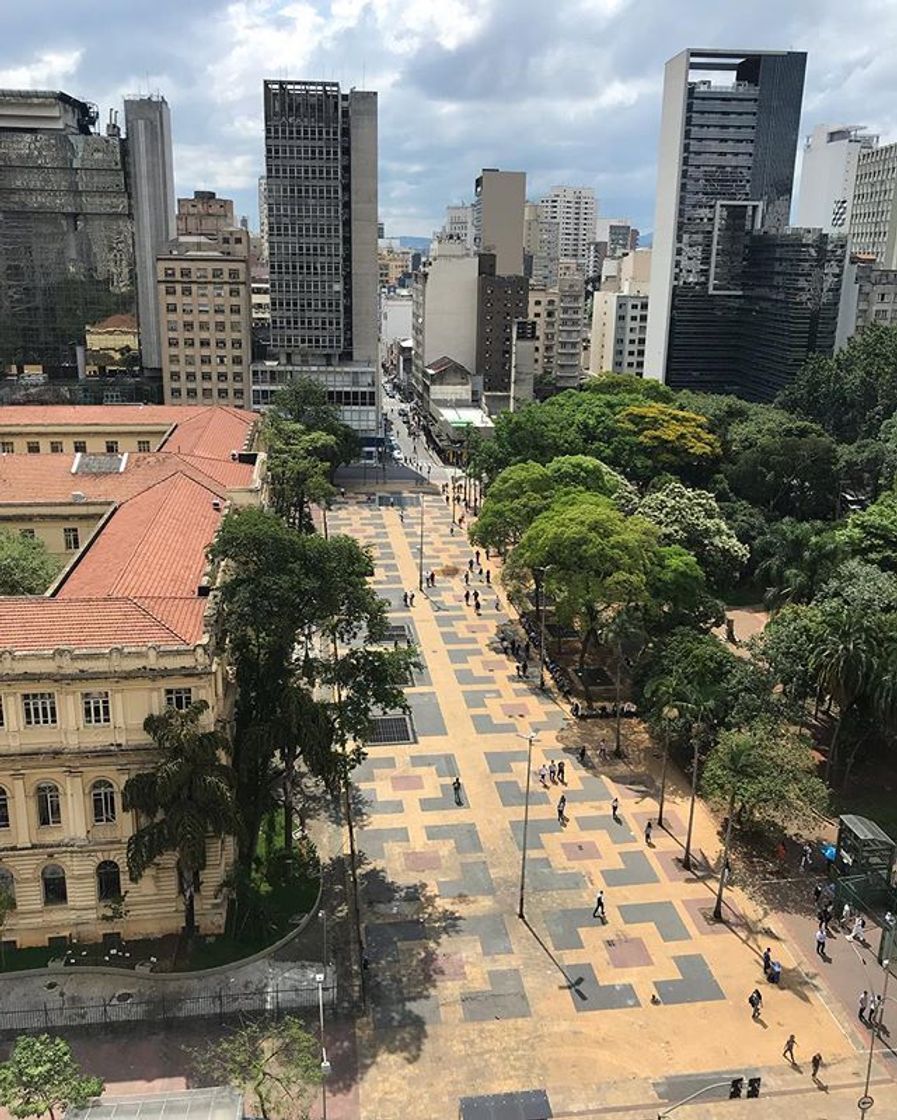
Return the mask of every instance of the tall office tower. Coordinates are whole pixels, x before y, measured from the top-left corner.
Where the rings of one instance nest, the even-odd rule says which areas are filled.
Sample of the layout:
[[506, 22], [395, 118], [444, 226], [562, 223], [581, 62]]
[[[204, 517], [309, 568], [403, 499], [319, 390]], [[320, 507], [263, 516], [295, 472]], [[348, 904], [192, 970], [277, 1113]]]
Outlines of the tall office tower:
[[536, 288], [554, 288], [558, 277], [559, 249], [559, 223], [543, 218], [540, 205], [536, 203], [526, 203], [524, 210], [524, 271]]
[[214, 191], [194, 191], [193, 198], [177, 198], [176, 229], [178, 235], [202, 235], [215, 236], [226, 231], [236, 230], [237, 223], [234, 217], [234, 204], [232, 200], [218, 197]]
[[509, 396], [511, 391], [512, 371], [512, 345], [514, 326], [517, 320], [528, 320], [528, 280], [522, 275], [504, 275], [497, 272], [496, 255], [491, 253], [479, 253], [479, 264], [477, 314], [476, 375], [482, 377], [483, 395]]
[[593, 188], [586, 187], [554, 186], [540, 201], [540, 207], [543, 217], [548, 221], [557, 222], [559, 227], [559, 254], [561, 258], [576, 260], [585, 265], [588, 244], [596, 240], [597, 202]]
[[258, 180], [258, 203], [260, 248], [259, 259], [260, 263], [267, 263], [269, 258], [268, 253], [268, 223], [267, 200], [267, 180], [265, 176], [260, 176]]
[[495, 169], [484, 169], [475, 184], [475, 199], [472, 206], [474, 247], [477, 251], [495, 255], [495, 274], [502, 276], [521, 276], [523, 272], [524, 211], [526, 188], [526, 172], [506, 172]]
[[175, 234], [175, 198], [170, 110], [163, 96], [141, 96], [124, 100], [129, 182], [133, 208], [138, 320], [143, 368], [149, 372], [162, 374], [162, 344], [156, 288], [156, 257]]
[[455, 238], [463, 242], [468, 249], [472, 250], [474, 246], [473, 215], [473, 207], [467, 203], [459, 205], [450, 205], [446, 207], [446, 216], [441, 232], [445, 235]]
[[850, 228], [851, 248], [853, 252], [873, 258], [880, 268], [897, 269], [897, 144], [890, 144], [876, 148], [866, 148], [859, 153]]
[[271, 347], [278, 357], [280, 381], [310, 375], [322, 383], [344, 418], [373, 448], [379, 431], [378, 350], [378, 260], [377, 93], [352, 90], [343, 94], [338, 83], [269, 80], [264, 83], [268, 233], [271, 297]]
[[863, 150], [877, 147], [878, 136], [862, 133], [862, 125], [817, 125], [807, 138], [804, 146], [796, 213], [796, 224], [801, 227], [818, 228], [828, 233], [847, 232], [849, 228], [859, 157]]
[[0, 91], [0, 369], [35, 364], [52, 376], [77, 376], [79, 347], [84, 345], [85, 327], [118, 312], [134, 312], [134, 255], [132, 218], [126, 179], [124, 149], [117, 127], [111, 121], [106, 136], [96, 135], [97, 108], [59, 91]]
[[751, 52], [687, 49], [665, 64], [645, 374], [675, 386], [752, 394], [750, 361], [738, 347], [739, 328], [745, 312], [744, 266], [751, 234], [756, 230], [782, 231], [788, 222], [806, 58], [803, 52]]

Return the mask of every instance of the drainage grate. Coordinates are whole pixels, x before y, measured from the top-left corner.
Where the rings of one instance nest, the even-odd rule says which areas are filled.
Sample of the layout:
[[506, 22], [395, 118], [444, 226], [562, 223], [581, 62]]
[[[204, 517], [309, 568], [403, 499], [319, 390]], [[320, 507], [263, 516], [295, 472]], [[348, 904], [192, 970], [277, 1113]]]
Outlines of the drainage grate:
[[398, 493], [392, 494], [378, 493], [376, 499], [378, 508], [387, 508], [391, 507], [400, 508], [405, 508], [419, 506], [421, 502], [420, 494], [410, 494]]
[[410, 719], [407, 715], [389, 715], [375, 718], [371, 720], [370, 732], [367, 741], [369, 745], [405, 744], [416, 742]]

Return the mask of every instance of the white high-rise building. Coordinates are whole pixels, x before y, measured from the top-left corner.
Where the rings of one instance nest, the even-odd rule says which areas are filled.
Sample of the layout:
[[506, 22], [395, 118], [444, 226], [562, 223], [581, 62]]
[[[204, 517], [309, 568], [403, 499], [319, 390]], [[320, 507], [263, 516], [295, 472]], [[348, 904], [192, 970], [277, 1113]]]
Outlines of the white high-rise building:
[[897, 269], [897, 143], [862, 150], [857, 161], [857, 171], [850, 225], [850, 247], [853, 252], [873, 258], [880, 267], [886, 269]]
[[596, 241], [596, 226], [598, 205], [594, 190], [588, 187], [553, 186], [539, 202], [542, 215], [547, 221], [557, 222], [559, 229], [559, 258], [576, 260], [585, 266], [589, 242]]
[[593, 297], [590, 352], [590, 374], [597, 375], [608, 372], [643, 376], [649, 304], [651, 249], [638, 249], [613, 262], [615, 275], [605, 279]]
[[877, 147], [878, 137], [862, 132], [862, 125], [817, 125], [805, 141], [795, 219], [796, 226], [819, 228], [827, 232], [845, 232], [849, 229], [859, 157], [863, 150]]
[[473, 215], [473, 208], [470, 204], [447, 205], [445, 221], [441, 233], [462, 241], [468, 250], [473, 250], [474, 244]]

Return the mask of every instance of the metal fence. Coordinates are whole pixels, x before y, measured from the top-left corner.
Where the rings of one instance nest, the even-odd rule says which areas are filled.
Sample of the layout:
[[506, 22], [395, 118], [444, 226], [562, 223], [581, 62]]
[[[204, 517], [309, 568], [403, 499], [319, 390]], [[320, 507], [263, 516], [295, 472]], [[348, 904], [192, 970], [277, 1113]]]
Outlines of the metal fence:
[[[209, 1018], [225, 1019], [243, 1015], [258, 1015], [274, 1017], [290, 1012], [318, 1006], [318, 986], [281, 988], [274, 986], [255, 991], [239, 992], [223, 990], [199, 996], [182, 997], [161, 994], [153, 997], [134, 997], [123, 999], [117, 996], [108, 1001], [83, 1001], [78, 997], [48, 993], [45, 1005], [39, 1008], [23, 1009], [0, 1008], [0, 1035], [43, 1032], [51, 1028], [101, 1027], [128, 1023]], [[337, 1002], [337, 984], [331, 983], [322, 987], [325, 1006], [333, 1010]]]

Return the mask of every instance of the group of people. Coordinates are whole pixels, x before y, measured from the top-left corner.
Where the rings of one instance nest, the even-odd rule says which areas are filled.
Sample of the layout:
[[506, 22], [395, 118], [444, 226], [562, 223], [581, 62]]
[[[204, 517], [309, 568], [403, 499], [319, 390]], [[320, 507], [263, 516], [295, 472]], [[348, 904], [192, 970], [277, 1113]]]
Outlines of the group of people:
[[563, 759], [556, 762], [552, 759], [547, 767], [544, 762], [540, 767], [538, 772], [540, 781], [543, 787], [548, 788], [548, 781], [545, 779], [549, 779], [551, 784], [557, 784], [566, 785], [565, 761]]
[[529, 639], [523, 641], [515, 636], [507, 637], [502, 634], [500, 641], [502, 652], [505, 656], [509, 656], [514, 660], [516, 676], [523, 679], [528, 679], [529, 672], [529, 660], [531, 653], [531, 643]]
[[604, 703], [594, 708], [584, 710], [578, 700], [574, 700], [571, 705], [571, 713], [573, 717], [579, 719], [583, 718], [616, 719], [618, 714], [623, 718], [634, 718], [637, 714], [637, 707], [633, 702], [629, 701], [624, 702], [618, 706], [615, 702], [609, 705]]

